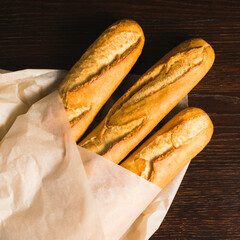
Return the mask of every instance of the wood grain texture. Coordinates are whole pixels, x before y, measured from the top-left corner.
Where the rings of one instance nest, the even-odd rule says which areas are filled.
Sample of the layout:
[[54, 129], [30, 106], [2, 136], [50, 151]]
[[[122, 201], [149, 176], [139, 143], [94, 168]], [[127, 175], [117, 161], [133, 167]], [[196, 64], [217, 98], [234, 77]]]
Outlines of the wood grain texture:
[[14, 70], [26, 68], [50, 68], [69, 69], [80, 57], [92, 42], [110, 25], [117, 20], [124, 18], [130, 18], [135, 20], [142, 26], [146, 39], [145, 47], [141, 56], [130, 73], [142, 74], [172, 48], [184, 40], [199, 37], [204, 39], [213, 46], [216, 56], [215, 64], [210, 71], [204, 78], [191, 92], [189, 96], [190, 106], [203, 108], [210, 115], [215, 127], [213, 138], [207, 147], [192, 161], [181, 186], [169, 211], [161, 226], [151, 239], [240, 239], [240, 5], [238, 0], [225, 0], [213, 1], [209, 0], [197, 1], [188, 0], [183, 1], [177, 0], [166, 1], [152, 0], [148, 1], [138, 0], [107, 1], [97, 0], [80, 1], [74, 0], [63, 1], [57, 0], [48, 1], [38, 0], [33, 1], [27, 0], [0, 0], [0, 68]]

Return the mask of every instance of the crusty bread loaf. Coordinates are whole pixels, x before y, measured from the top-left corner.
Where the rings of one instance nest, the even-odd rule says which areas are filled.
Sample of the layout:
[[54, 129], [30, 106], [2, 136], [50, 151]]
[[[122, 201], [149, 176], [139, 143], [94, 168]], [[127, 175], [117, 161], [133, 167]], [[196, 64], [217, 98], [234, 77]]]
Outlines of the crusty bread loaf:
[[200, 152], [207, 144], [210, 140], [213, 132], [213, 125], [209, 117], [203, 110], [196, 108], [187, 108], [179, 113], [173, 118], [162, 128], [151, 137], [126, 159], [121, 165], [122, 166], [131, 171], [162, 188], [164, 188], [186, 164]]
[[166, 55], [143, 75], [113, 106], [110, 110], [105, 118], [79, 145], [99, 154], [112, 161], [118, 163], [127, 156], [129, 152], [135, 148], [151, 131], [176, 104], [197, 84], [208, 71], [214, 62], [214, 52], [212, 48], [208, 43], [201, 39], [192, 39], [182, 43], [171, 51]]
[[59, 88], [59, 92], [61, 97], [76, 140], [80, 138], [93, 120], [97, 113], [131, 69], [141, 53], [145, 40], [143, 32], [140, 26], [134, 20], [122, 20], [117, 22], [104, 31], [100, 37], [92, 44], [79, 60], [72, 68], [66, 76]]

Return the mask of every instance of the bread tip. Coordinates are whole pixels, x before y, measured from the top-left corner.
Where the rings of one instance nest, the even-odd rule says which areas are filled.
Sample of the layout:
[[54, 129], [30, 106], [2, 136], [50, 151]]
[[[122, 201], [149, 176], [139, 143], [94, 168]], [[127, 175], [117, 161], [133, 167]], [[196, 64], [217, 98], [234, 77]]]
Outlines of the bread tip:
[[197, 45], [199, 44], [204, 47], [205, 47], [206, 52], [207, 50], [207, 54], [209, 57], [209, 61], [213, 62], [212, 63], [212, 65], [215, 59], [215, 53], [213, 47], [205, 40], [201, 38], [193, 38], [188, 41], [191, 41], [191, 44]]
[[207, 124], [207, 128], [209, 133], [209, 142], [211, 138], [214, 130], [214, 126], [211, 119], [207, 113], [203, 110], [200, 108], [194, 107], [190, 107], [188, 108], [187, 108], [180, 112], [181, 113], [184, 115], [187, 111], [188, 112], [192, 115], [202, 115], [204, 120]]

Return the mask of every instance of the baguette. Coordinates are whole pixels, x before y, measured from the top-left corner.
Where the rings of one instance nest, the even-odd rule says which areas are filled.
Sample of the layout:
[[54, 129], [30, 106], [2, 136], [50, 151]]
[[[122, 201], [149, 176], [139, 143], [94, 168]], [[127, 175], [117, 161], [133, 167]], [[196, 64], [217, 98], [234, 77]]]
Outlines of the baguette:
[[141, 28], [134, 20], [122, 20], [117, 22], [104, 31], [100, 36], [87, 50], [76, 64], [72, 68], [66, 76], [59, 88], [59, 92], [72, 128], [76, 142], [81, 137], [95, 117], [97, 113], [118, 86], [130, 70], [140, 55], [144, 44], [145, 38]]
[[166, 55], [143, 75], [113, 106], [110, 110], [105, 118], [79, 145], [85, 148], [97, 153], [118, 164], [123, 159], [138, 145], [167, 114], [203, 77], [211, 67], [214, 61], [214, 52], [212, 48], [208, 43], [201, 39], [192, 39], [182, 43], [171, 51]]
[[180, 112], [173, 118], [162, 128], [157, 132], [143, 144], [124, 161], [121, 166], [131, 171], [163, 189], [176, 175], [179, 171], [207, 145], [211, 138], [213, 131], [213, 125], [209, 117], [203, 110], [196, 108], [187, 108]]

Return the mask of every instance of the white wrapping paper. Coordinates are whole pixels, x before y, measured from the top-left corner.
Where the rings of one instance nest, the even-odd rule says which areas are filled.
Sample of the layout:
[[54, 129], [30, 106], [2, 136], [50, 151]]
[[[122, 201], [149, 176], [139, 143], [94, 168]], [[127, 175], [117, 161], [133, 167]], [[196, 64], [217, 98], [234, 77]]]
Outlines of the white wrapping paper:
[[56, 91], [32, 106], [26, 114], [19, 116], [0, 144], [0, 233], [1, 239], [44, 239], [48, 240], [57, 239], [93, 239], [104, 239], [95, 203], [92, 197], [83, 165], [69, 125], [66, 116], [64, 109]]
[[[77, 147], [71, 135], [71, 131], [57, 94], [53, 93], [34, 105], [27, 113], [18, 118], [11, 129], [4, 138], [0, 145], [0, 239], [121, 239], [148, 239], [158, 228], [167, 212], [184, 175], [187, 167], [163, 190], [159, 193], [159, 188], [123, 168], [104, 159], [98, 155]], [[17, 115], [27, 111], [28, 107], [55, 87], [64, 75], [65, 71], [49, 70], [25, 70], [11, 73], [0, 74], [0, 111], [5, 113], [0, 118], [0, 138], [4, 136]], [[181, 109], [187, 107], [187, 98], [180, 107]], [[81, 165], [83, 160], [86, 172]]]
[[96, 201], [104, 233], [107, 240], [118, 240], [128, 229], [134, 221], [144, 210], [160, 191], [161, 189], [142, 178], [141, 178], [125, 169], [94, 153], [79, 147], [79, 151], [82, 158], [94, 198]]
[[48, 94], [53, 91], [53, 89], [57, 87], [67, 72], [63, 70], [25, 70], [13, 72], [9, 72], [5, 70], [0, 71], [5, 74], [0, 74], [0, 108], [1, 112], [0, 119], [0, 141], [8, 130], [19, 114], [25, 113], [32, 104]]

